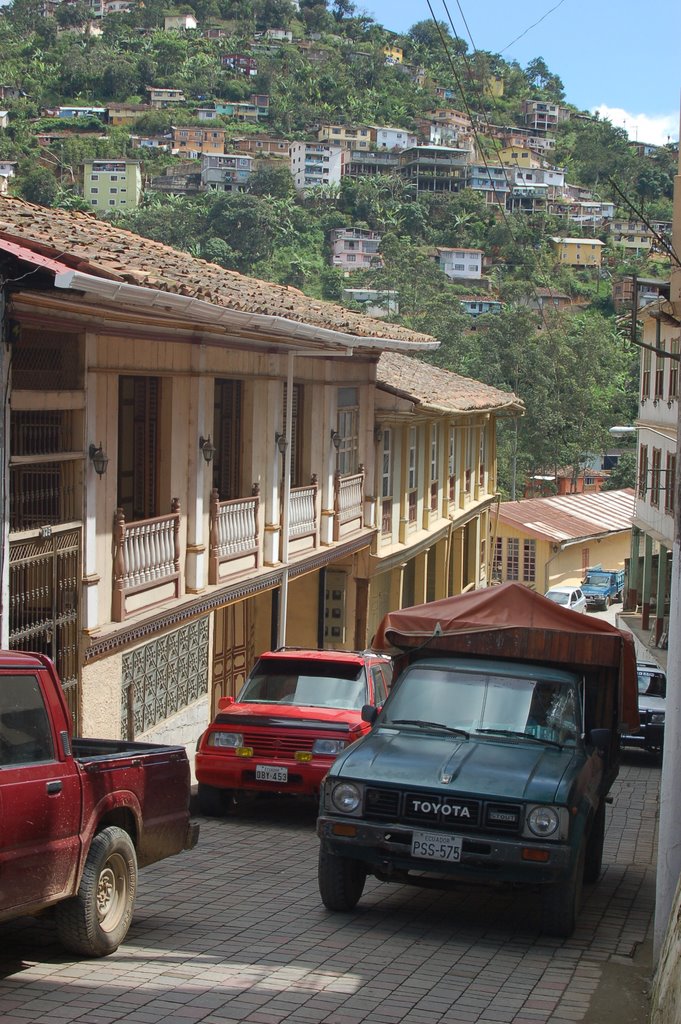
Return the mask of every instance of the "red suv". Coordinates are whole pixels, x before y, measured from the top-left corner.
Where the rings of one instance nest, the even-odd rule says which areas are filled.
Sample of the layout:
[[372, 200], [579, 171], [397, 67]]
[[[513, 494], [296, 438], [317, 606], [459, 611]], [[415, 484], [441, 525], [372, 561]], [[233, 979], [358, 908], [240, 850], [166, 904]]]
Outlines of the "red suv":
[[218, 715], [199, 739], [196, 756], [199, 808], [204, 815], [224, 815], [233, 808], [237, 794], [262, 792], [317, 796], [322, 778], [337, 755], [371, 728], [361, 717], [363, 705], [383, 705], [392, 677], [392, 662], [388, 657], [368, 651], [356, 652], [283, 648], [260, 655], [236, 700], [232, 697], [220, 698]]

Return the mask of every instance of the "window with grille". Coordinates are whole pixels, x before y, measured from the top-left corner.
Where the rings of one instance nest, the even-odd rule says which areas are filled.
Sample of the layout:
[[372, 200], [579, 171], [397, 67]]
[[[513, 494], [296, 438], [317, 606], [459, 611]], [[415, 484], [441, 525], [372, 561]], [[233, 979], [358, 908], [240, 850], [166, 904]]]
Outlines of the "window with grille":
[[430, 447], [430, 508], [432, 512], [437, 511], [438, 503], [439, 477], [439, 428], [437, 424], [431, 424]]
[[408, 495], [408, 520], [410, 524], [415, 523], [417, 518], [417, 431], [415, 427], [410, 427], [408, 434], [408, 454], [407, 473]]
[[393, 480], [392, 430], [387, 428], [383, 430], [382, 445], [381, 480], [381, 532], [389, 535], [392, 531]]
[[[303, 411], [303, 385], [294, 382], [292, 392], [291, 454], [291, 486], [302, 486], [305, 482], [302, 478], [302, 455], [303, 431], [301, 427]], [[287, 432], [288, 385], [284, 382], [284, 406], [283, 429], [285, 437]]]
[[500, 537], [496, 537], [494, 545], [494, 549], [492, 571], [492, 577], [496, 580], [501, 580], [502, 576], [503, 552], [503, 539]]
[[657, 448], [653, 448], [652, 452], [651, 473], [650, 504], [654, 507], [659, 507], [660, 493], [661, 469], [661, 449]]
[[639, 464], [638, 487], [638, 497], [645, 498], [647, 491], [648, 463], [648, 445], [641, 445], [639, 452]]
[[242, 435], [242, 381], [227, 379], [219, 379], [215, 381], [214, 401], [213, 440], [216, 450], [212, 466], [213, 486], [218, 492], [219, 500], [223, 501], [243, 497], [241, 482]]
[[641, 384], [641, 401], [647, 400], [650, 396], [651, 357], [651, 351], [648, 349], [644, 349], [643, 354]]
[[483, 426], [480, 430], [479, 468], [479, 486], [483, 489], [485, 482], [486, 453], [487, 443], [487, 429]]
[[669, 400], [678, 398], [678, 376], [679, 364], [678, 360], [679, 352], [679, 339], [675, 338], [671, 340], [670, 351], [672, 358], [669, 359], [669, 389], [668, 396]]
[[474, 459], [474, 453], [475, 433], [473, 428], [468, 428], [466, 435], [465, 490], [468, 495], [472, 490], [472, 478]]
[[526, 539], [523, 543], [523, 582], [528, 583], [534, 583], [536, 579], [536, 541], [532, 539]]
[[508, 538], [506, 549], [506, 579], [512, 581], [519, 581], [519, 538]]
[[80, 336], [73, 333], [29, 329], [22, 326], [18, 339], [13, 339], [12, 358], [12, 386], [14, 390], [53, 391], [82, 389], [84, 379], [84, 359]]
[[668, 452], [666, 456], [666, 466], [664, 490], [665, 497], [664, 506], [666, 514], [673, 515], [675, 506], [675, 486], [676, 464], [676, 454]]
[[357, 472], [359, 457], [359, 402], [358, 389], [354, 387], [343, 387], [338, 390], [338, 419], [337, 430], [341, 437], [341, 442], [337, 454], [337, 469], [343, 475], [350, 475]]
[[160, 380], [154, 377], [128, 377], [122, 376], [119, 381], [118, 480], [118, 506], [123, 509], [127, 522], [153, 517], [158, 514], [158, 447]]
[[455, 499], [456, 489], [456, 440], [457, 442], [456, 428], [451, 425], [449, 429], [448, 450], [448, 486], [449, 500], [452, 501]]

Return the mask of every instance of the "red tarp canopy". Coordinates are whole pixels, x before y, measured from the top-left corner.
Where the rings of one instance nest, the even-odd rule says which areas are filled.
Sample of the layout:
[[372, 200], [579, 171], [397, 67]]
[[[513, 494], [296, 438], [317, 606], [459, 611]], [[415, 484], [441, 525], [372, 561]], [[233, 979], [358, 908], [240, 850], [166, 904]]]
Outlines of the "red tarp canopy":
[[510, 582], [504, 584], [388, 613], [383, 618], [372, 643], [376, 651], [393, 654], [423, 650], [424, 654], [434, 652], [508, 658], [545, 662], [564, 669], [588, 672], [592, 678], [602, 675], [602, 670], [616, 669], [620, 680], [620, 719], [635, 728], [638, 724], [638, 705], [636, 659], [633, 635], [599, 619], [567, 609], [518, 583]]

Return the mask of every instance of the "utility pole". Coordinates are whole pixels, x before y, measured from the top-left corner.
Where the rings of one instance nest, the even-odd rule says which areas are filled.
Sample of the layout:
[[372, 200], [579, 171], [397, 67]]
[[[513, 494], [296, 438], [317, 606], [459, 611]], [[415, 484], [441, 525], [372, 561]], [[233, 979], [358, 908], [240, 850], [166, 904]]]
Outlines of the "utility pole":
[[[677, 399], [676, 470], [674, 484], [674, 531], [667, 666], [667, 690], [665, 724], [665, 739], [661, 782], [654, 936], [654, 961], [658, 960], [670, 919], [675, 894], [681, 873], [681, 772], [681, 400]], [[674, 187], [672, 247], [677, 258], [672, 261], [670, 301], [675, 319], [681, 323], [681, 267], [677, 261], [681, 252], [681, 152]]]

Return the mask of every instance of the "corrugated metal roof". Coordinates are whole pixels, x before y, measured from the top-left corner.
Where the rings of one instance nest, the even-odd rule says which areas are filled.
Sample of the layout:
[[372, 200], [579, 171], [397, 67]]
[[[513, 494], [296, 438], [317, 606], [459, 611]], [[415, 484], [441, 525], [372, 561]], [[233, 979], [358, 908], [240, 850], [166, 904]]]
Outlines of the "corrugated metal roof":
[[584, 537], [603, 536], [631, 529], [635, 504], [635, 494], [632, 488], [619, 490], [556, 496], [500, 503], [499, 521], [536, 537], [558, 543], [574, 540]]

